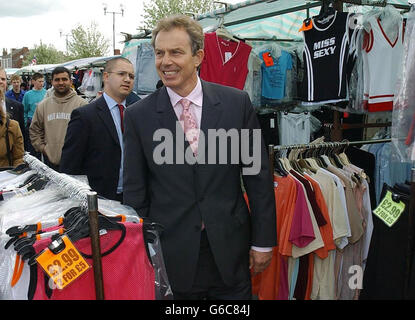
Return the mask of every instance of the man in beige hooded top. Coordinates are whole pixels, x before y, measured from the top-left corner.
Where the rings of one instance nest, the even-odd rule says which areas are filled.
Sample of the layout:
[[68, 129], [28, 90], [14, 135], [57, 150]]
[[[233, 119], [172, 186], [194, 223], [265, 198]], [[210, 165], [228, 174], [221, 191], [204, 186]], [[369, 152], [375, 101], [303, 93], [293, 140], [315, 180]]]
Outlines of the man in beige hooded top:
[[35, 112], [29, 129], [30, 139], [35, 150], [43, 154], [45, 164], [58, 172], [61, 157], [61, 153], [71, 113], [74, 109], [88, 103], [88, 102], [76, 94], [76, 93], [71, 87], [71, 75], [69, 70], [64, 67], [56, 67], [52, 73], [52, 85], [54, 89], [54, 93], [49, 97], [40, 102]]

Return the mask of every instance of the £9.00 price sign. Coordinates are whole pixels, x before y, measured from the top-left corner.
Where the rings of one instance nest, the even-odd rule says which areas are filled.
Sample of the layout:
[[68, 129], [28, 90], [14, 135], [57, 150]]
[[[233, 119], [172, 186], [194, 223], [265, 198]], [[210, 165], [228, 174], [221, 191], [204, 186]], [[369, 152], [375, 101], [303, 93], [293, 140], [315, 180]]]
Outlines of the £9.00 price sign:
[[373, 212], [376, 216], [380, 218], [388, 227], [392, 227], [399, 218], [402, 213], [405, 209], [405, 204], [401, 201], [397, 202], [392, 199], [392, 192], [388, 191], [378, 206]]
[[65, 245], [65, 249], [55, 255], [48, 247], [35, 259], [52, 280], [58, 289], [62, 289], [71, 283], [90, 268], [89, 264], [85, 260], [66, 235], [63, 235], [62, 239]]

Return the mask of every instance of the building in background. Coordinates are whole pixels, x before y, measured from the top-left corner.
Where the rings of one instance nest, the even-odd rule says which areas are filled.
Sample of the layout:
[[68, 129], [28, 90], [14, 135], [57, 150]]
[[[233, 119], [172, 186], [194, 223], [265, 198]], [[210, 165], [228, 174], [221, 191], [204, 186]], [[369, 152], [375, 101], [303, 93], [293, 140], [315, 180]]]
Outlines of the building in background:
[[21, 68], [23, 63], [23, 61], [29, 53], [29, 51], [28, 47], [24, 47], [19, 49], [13, 48], [9, 54], [7, 50], [8, 49], [3, 48], [2, 52], [2, 56], [0, 58], [0, 66], [4, 68]]

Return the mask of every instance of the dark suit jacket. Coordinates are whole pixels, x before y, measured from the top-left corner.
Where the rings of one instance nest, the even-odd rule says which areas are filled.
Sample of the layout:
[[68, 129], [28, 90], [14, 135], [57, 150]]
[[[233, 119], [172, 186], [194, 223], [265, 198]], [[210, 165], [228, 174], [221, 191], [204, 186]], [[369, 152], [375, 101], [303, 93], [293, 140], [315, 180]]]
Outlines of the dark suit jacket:
[[9, 114], [10, 114], [10, 118], [17, 121], [22, 132], [22, 134], [26, 141], [24, 117], [24, 109], [23, 104], [15, 100], [6, 97], [5, 102], [6, 100], [6, 109]]
[[[126, 110], [124, 118], [124, 203], [136, 209], [139, 214], [161, 224], [165, 228], [161, 236], [161, 242], [169, 281], [175, 291], [186, 292], [191, 289], [197, 265], [198, 259], [202, 220], [203, 220], [216, 263], [225, 283], [232, 286], [249, 279], [249, 246], [271, 247], [276, 245], [276, 214], [274, 193], [267, 155], [263, 141], [261, 147], [261, 170], [258, 175], [243, 176], [244, 184], [250, 200], [251, 216], [244, 200], [240, 181], [241, 163], [231, 164], [156, 164], [153, 158], [153, 151], [160, 142], [153, 140], [153, 133], [160, 128], [168, 128], [173, 134], [173, 151], [176, 158], [175, 147], [181, 153], [189, 145], [187, 141], [180, 148], [175, 140], [177, 118], [169, 99], [166, 88], [163, 87], [144, 99], [133, 104]], [[259, 128], [259, 123], [248, 96], [245, 92], [239, 90], [202, 81], [203, 99], [201, 129], [208, 138], [207, 129]], [[228, 163], [230, 159], [228, 146]]]
[[60, 165], [61, 172], [76, 175], [87, 175], [91, 188], [104, 198], [115, 200], [117, 189], [121, 159], [121, 149], [115, 126], [111, 114], [105, 101], [104, 97], [101, 97], [87, 105], [78, 108], [72, 111], [65, 138]]

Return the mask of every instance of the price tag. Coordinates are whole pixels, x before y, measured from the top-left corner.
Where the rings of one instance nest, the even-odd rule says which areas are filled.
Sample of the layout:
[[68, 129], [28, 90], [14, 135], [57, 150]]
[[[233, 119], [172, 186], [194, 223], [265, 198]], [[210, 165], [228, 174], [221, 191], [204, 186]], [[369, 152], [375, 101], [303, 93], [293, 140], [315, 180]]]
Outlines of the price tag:
[[264, 52], [262, 55], [262, 57], [266, 67], [269, 67], [274, 65], [274, 61], [270, 53], [271, 52]]
[[52, 280], [58, 289], [62, 289], [64, 288], [75, 280], [90, 268], [88, 264], [66, 235], [61, 238], [65, 246], [63, 250], [56, 254], [52, 252], [48, 247], [35, 259]]
[[392, 192], [388, 191], [378, 206], [373, 212], [377, 216], [390, 228], [399, 218], [402, 213], [405, 209], [405, 204], [401, 201], [397, 202], [392, 199]]

